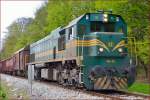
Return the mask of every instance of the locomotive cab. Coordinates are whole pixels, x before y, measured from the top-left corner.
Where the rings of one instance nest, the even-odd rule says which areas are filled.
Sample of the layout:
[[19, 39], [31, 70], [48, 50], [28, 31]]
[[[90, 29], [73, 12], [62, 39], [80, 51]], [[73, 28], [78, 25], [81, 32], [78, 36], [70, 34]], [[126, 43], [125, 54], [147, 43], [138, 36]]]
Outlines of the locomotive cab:
[[126, 24], [120, 15], [109, 14], [102, 12], [104, 13], [88, 13], [83, 16], [78, 22], [76, 25], [77, 27], [76, 37], [80, 39], [78, 40], [83, 40], [81, 41], [77, 41], [77, 45], [81, 45], [84, 52], [82, 52], [83, 54], [80, 53], [81, 56], [100, 56], [107, 57], [112, 56], [110, 57], [116, 56], [114, 57], [126, 56], [128, 51], [127, 50], [127, 38], [126, 40], [127, 34], [127, 28]]

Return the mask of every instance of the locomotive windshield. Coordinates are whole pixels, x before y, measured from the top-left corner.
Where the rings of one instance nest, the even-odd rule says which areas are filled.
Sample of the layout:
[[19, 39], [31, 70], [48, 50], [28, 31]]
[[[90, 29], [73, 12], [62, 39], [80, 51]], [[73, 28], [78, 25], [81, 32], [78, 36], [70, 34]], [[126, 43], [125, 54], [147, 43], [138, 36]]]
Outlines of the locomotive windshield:
[[91, 21], [91, 26], [90, 24], [91, 32], [115, 32], [115, 22], [110, 22], [106, 23], [98, 21]]

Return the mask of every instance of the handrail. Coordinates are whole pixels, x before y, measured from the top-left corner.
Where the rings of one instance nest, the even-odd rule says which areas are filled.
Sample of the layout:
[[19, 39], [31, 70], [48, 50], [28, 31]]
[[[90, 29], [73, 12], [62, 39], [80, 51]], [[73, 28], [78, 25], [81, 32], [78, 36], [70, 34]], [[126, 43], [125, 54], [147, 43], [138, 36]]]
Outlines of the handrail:
[[[82, 57], [83, 55], [83, 48], [84, 50], [83, 45], [83, 41], [82, 44]], [[83, 34], [83, 40], [84, 42], [84, 38], [85, 38]]]
[[[125, 37], [123, 38], [131, 39], [132, 40], [133, 38], [133, 45], [135, 46], [134, 50], [135, 54], [135, 61], [136, 61], [135, 65], [137, 66], [138, 62], [137, 56], [136, 52], [137, 54], [136, 47], [137, 49], [136, 45], [136, 41], [135, 37]], [[133, 57], [133, 51], [131, 47], [131, 57]], [[131, 44], [132, 46], [132, 43]]]

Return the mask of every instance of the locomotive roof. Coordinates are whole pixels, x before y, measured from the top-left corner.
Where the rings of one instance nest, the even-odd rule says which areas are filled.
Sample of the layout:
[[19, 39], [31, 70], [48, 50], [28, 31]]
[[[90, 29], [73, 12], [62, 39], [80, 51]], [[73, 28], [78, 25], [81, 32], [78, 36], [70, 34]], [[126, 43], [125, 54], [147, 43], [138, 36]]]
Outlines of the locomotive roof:
[[[30, 46], [32, 47], [32, 46], [35, 46], [36, 44], [38, 44], [50, 38], [53, 38], [54, 39], [55, 37], [58, 37], [60, 34], [56, 34], [59, 33], [61, 30], [68, 28], [78, 23], [84, 16], [88, 14], [105, 14], [105, 13], [86, 13], [74, 19], [74, 20], [72, 20], [71, 22], [69, 22], [69, 24], [66, 26], [65, 27], [59, 27], [51, 32], [50, 32], [50, 34], [48, 35], [45, 38], [43, 38], [40, 40], [33, 43]], [[116, 14], [109, 14], [109, 15], [114, 15], [114, 16], [117, 16], [120, 17], [124, 21], [120, 15], [116, 15]], [[108, 14], [108, 13], [107, 14]]]
[[47, 40], [48, 39], [52, 38], [53, 39], [56, 37], [60, 37], [57, 35], [60, 35], [56, 33], [60, 33], [59, 32], [61, 29], [61, 27], [56, 28], [58, 29], [53, 30], [50, 34], [36, 42], [35, 42], [30, 45], [32, 47], [42, 42]]
[[80, 21], [80, 19], [84, 18], [82, 17], [88, 14], [107, 14], [120, 17], [123, 21], [124, 21], [120, 15], [114, 14], [110, 13], [112, 14], [106, 13], [86, 13], [76, 18], [70, 22], [69, 23], [66, 27], [63, 28], [68, 28], [76, 24]]

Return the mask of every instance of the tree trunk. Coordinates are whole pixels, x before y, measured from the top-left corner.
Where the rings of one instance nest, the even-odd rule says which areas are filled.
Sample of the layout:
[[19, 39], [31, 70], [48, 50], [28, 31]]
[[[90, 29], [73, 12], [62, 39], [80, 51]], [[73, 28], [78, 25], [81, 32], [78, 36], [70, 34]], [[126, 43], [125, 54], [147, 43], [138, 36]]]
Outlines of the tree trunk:
[[[148, 80], [150, 85], [150, 53], [149, 53], [149, 57], [148, 58], [149, 58], [149, 60], [148, 59], [149, 63], [148, 63]], [[149, 31], [148, 32], [149, 32], [149, 36], [148, 37], [149, 37], [149, 40], [150, 40], [150, 25], [149, 25], [149, 29], [148, 29]], [[148, 17], [149, 17], [149, 22], [150, 22], [150, 11], [149, 11], [149, 16]], [[149, 51], [150, 51], [150, 44], [149, 44]], [[150, 1], [147, 2], [150, 4]], [[149, 41], [150, 42], [150, 41]]]
[[140, 66], [144, 69], [146, 78], [148, 78], [148, 65], [147, 67], [144, 63], [144, 61], [141, 61], [143, 60], [139, 57], [138, 56], [139, 66]]

